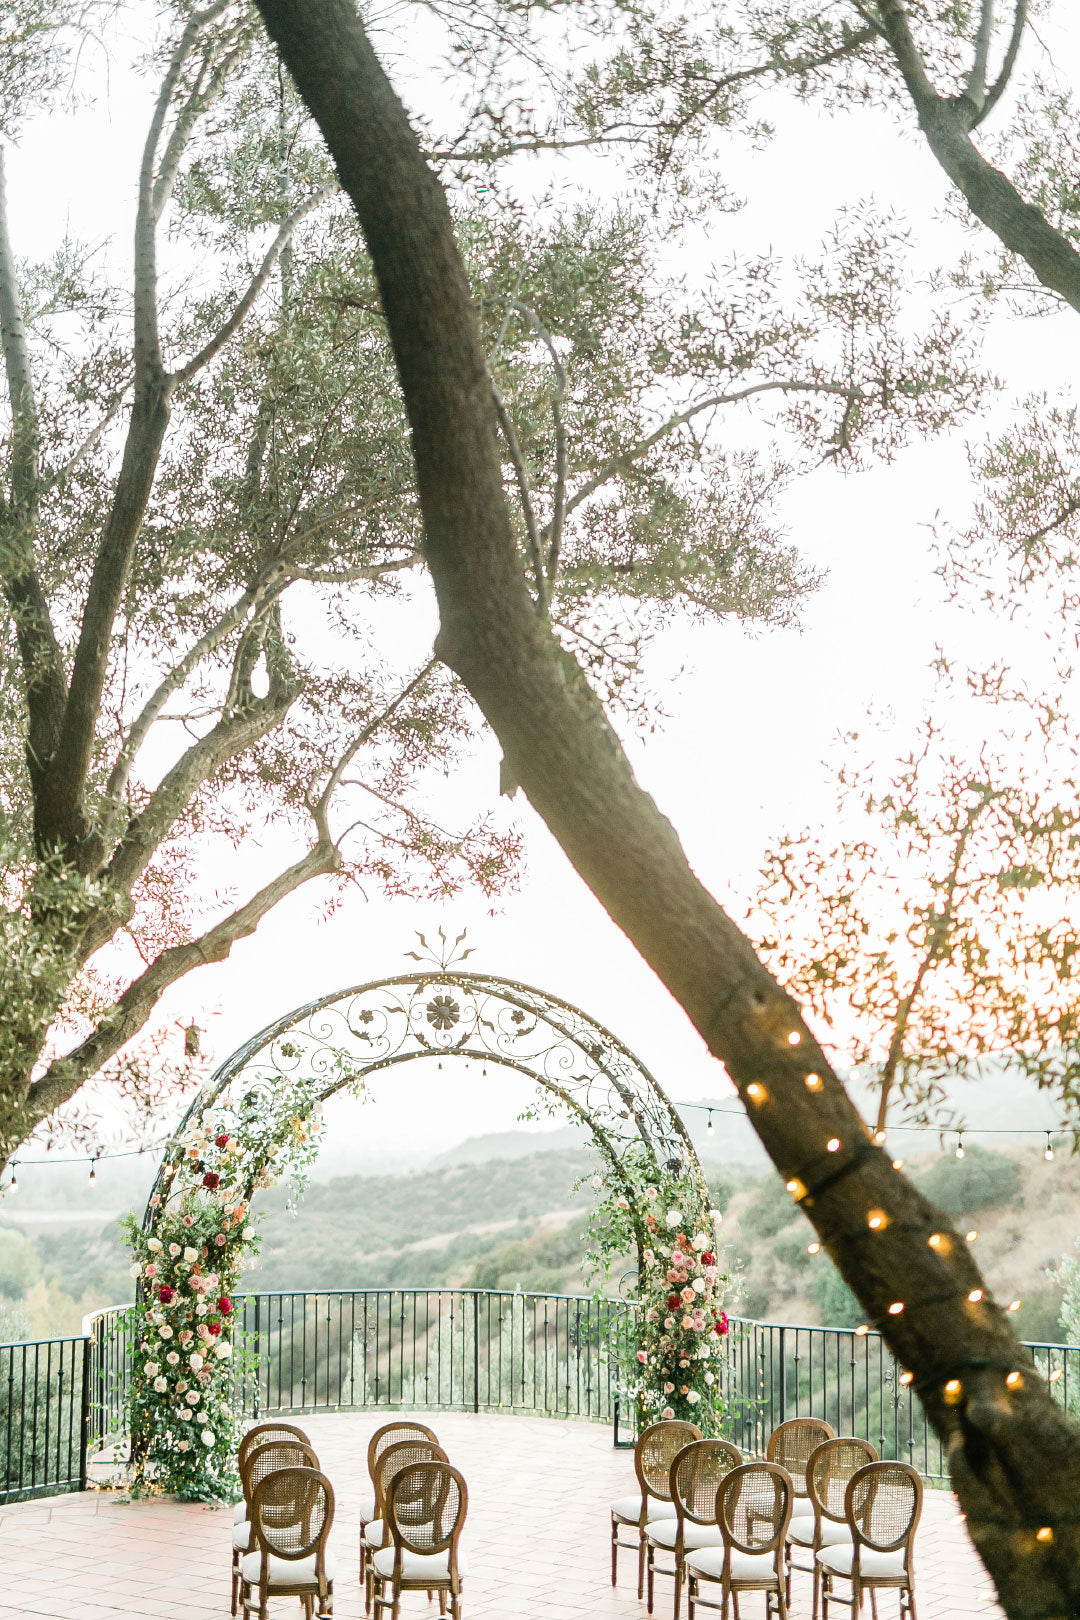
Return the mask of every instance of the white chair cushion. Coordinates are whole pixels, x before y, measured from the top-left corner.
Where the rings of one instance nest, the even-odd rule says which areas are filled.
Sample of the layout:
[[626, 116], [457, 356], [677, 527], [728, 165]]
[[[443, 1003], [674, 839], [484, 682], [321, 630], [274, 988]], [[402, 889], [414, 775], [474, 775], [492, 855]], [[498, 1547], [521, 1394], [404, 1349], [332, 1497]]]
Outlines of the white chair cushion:
[[371, 1548], [380, 1548], [383, 1544], [385, 1535], [384, 1522], [380, 1519], [373, 1519], [365, 1525], [363, 1537], [365, 1545]]
[[[688, 1549], [723, 1546], [723, 1537], [718, 1525], [704, 1525], [688, 1519], [684, 1527], [684, 1546]], [[646, 1538], [656, 1546], [674, 1549], [678, 1532], [678, 1519], [652, 1521], [646, 1528]]]
[[246, 1520], [233, 1526], [232, 1535], [232, 1542], [233, 1548], [241, 1552], [248, 1552], [251, 1547], [251, 1524]]
[[[617, 1499], [610, 1504], [612, 1514], [618, 1521], [634, 1524], [640, 1523], [641, 1505], [641, 1496], [634, 1495]], [[652, 1497], [648, 1497], [648, 1522], [669, 1518], [674, 1519], [676, 1515], [675, 1503]]]
[[[306, 1558], [298, 1560], [288, 1560], [271, 1555], [269, 1559], [269, 1586], [271, 1590], [278, 1586], [289, 1587], [303, 1585], [316, 1586], [316, 1560], [314, 1554]], [[257, 1550], [242, 1558], [241, 1573], [244, 1581], [256, 1586], [260, 1583], [262, 1557], [261, 1552]], [[325, 1571], [328, 1582], [334, 1579], [334, 1559], [328, 1552], [325, 1559]]]
[[[424, 1555], [402, 1550], [402, 1578], [406, 1580], [422, 1580], [427, 1578], [433, 1581], [449, 1579], [449, 1553], [445, 1551], [432, 1555]], [[394, 1572], [395, 1552], [394, 1547], [387, 1547], [375, 1553], [373, 1563], [377, 1576], [390, 1578]], [[458, 1573], [462, 1576], [467, 1574], [467, 1558], [463, 1551], [459, 1550], [457, 1560]]]
[[236, 1524], [244, 1522], [248, 1519], [248, 1505], [246, 1500], [242, 1499], [234, 1505], [233, 1516], [233, 1523]]
[[[733, 1581], [752, 1580], [776, 1582], [775, 1562], [772, 1554], [748, 1554], [733, 1548], [731, 1555], [731, 1573]], [[718, 1580], [722, 1577], [724, 1565], [724, 1553], [721, 1547], [698, 1550], [688, 1554], [685, 1561], [687, 1569], [701, 1578]]]
[[[902, 1578], [905, 1573], [903, 1548], [892, 1552], [878, 1552], [863, 1546], [860, 1555], [860, 1569], [863, 1576], [870, 1578]], [[817, 1561], [834, 1573], [850, 1576], [854, 1557], [854, 1546], [850, 1545], [827, 1547], [817, 1553]]]
[[359, 1514], [361, 1521], [365, 1524], [374, 1519], [376, 1511], [376, 1500], [373, 1492], [365, 1492], [359, 1496]]
[[[787, 1538], [793, 1543], [801, 1547], [812, 1548], [814, 1540], [814, 1517], [810, 1515], [791, 1519]], [[821, 1527], [821, 1546], [826, 1547], [851, 1543], [852, 1537], [848, 1525], [823, 1517]]]

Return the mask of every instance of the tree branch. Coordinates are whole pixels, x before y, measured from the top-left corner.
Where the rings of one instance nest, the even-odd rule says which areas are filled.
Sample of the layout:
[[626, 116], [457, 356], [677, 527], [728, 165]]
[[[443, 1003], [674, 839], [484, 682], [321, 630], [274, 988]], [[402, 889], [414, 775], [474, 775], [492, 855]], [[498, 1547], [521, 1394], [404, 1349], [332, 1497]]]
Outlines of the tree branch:
[[35, 789], [43, 766], [56, 749], [67, 691], [63, 659], [38, 571], [34, 542], [39, 485], [39, 423], [15, 262], [9, 235], [4, 148], [0, 145], [0, 330], [12, 420], [11, 500], [0, 514], [3, 538], [0, 553], [0, 579], [14, 619], [21, 662], [25, 677], [29, 721], [27, 739], [28, 764]]
[[[460, 676], [501, 740], [510, 767], [582, 876], [684, 1008], [734, 1080], [770, 1157], [894, 1353], [910, 1368], [929, 1419], [944, 1441], [968, 1525], [1012, 1615], [1067, 1614], [1080, 1602], [1080, 1530], [1067, 1506], [1080, 1489], [1080, 1432], [1031, 1371], [1018, 1395], [1004, 1383], [1006, 1370], [1032, 1367], [1004, 1312], [987, 1294], [973, 1310], [967, 1296], [982, 1285], [969, 1247], [867, 1138], [864, 1125], [795, 1005], [756, 957], [750, 944], [693, 875], [674, 830], [634, 779], [628, 760], [583, 675], [532, 608], [504, 497], [494, 409], [476, 315], [445, 196], [373, 51], [352, 0], [257, 0], [260, 11], [324, 136], [361, 222], [381, 292], [410, 424], [429, 563], [441, 613], [437, 652]], [[1034, 1523], [1055, 1526], [1052, 1560], [1027, 1528]], [[886, 1209], [888, 1222], [867, 1241], [867, 1210]], [[889, 1310], [902, 1277], [904, 1311]], [[944, 1386], [955, 1376], [961, 1386], [954, 1402]]]
[[982, 107], [973, 127], [977, 127], [988, 117], [1009, 84], [1018, 56], [1028, 12], [1028, 0], [1017, 0], [1010, 39], [998, 78], [985, 96]]
[[141, 1031], [167, 987], [200, 966], [225, 960], [236, 942], [251, 935], [273, 907], [312, 878], [340, 870], [341, 857], [336, 845], [321, 836], [304, 856], [257, 892], [249, 901], [195, 940], [165, 949], [128, 988], [105, 1015], [92, 1035], [64, 1057], [56, 1059], [45, 1073], [31, 1085], [27, 1106], [32, 1122], [39, 1123], [74, 1095], [85, 1081]]
[[498, 423], [508, 448], [515, 475], [526, 532], [527, 549], [534, 578], [537, 612], [546, 616], [549, 606], [547, 583], [527, 470], [519, 441], [509, 414], [494, 382], [491, 385]]
[[976, 34], [972, 65], [966, 80], [964, 95], [978, 111], [983, 107], [987, 86], [989, 52], [994, 21], [995, 0], [981, 0], [980, 17]]
[[274, 268], [292, 237], [299, 223], [339, 189], [336, 185], [329, 185], [311, 196], [280, 224], [276, 236], [267, 251], [258, 270], [229, 316], [219, 329], [191, 359], [172, 373], [170, 380], [174, 386], [188, 381], [220, 352], [239, 328], [272, 274]]

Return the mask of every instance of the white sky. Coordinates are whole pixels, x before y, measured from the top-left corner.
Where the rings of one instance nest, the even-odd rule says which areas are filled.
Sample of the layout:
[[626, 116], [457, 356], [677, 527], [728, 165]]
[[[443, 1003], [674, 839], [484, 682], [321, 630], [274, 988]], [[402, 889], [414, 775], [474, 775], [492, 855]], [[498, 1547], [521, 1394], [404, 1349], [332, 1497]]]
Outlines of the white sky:
[[[947, 641], [986, 661], [1009, 650], [1002, 625], [945, 609], [935, 578], [927, 526], [936, 511], [962, 523], [971, 496], [962, 433], [904, 452], [894, 464], [844, 479], [829, 470], [796, 485], [785, 506], [789, 533], [808, 561], [827, 574], [825, 586], [805, 604], [802, 628], [749, 636], [735, 625], [671, 631], [656, 648], [651, 671], [657, 684], [671, 677], [664, 704], [671, 718], [660, 733], [628, 744], [639, 776], [674, 822], [699, 875], [718, 894], [751, 892], [761, 848], [781, 826], [830, 814], [823, 760], [835, 735], [861, 723], [868, 703], [894, 710], [901, 737], [930, 687], [928, 667], [936, 642]], [[585, 1008], [635, 1048], [675, 1099], [720, 1095], [726, 1083], [684, 1016], [571, 870], [545, 829], [519, 799], [516, 810], [529, 850], [522, 886], [489, 916], [484, 902], [468, 895], [444, 910], [353, 895], [325, 922], [314, 890], [290, 898], [224, 964], [185, 979], [168, 1000], [169, 1015], [204, 1023], [217, 1058], [286, 1008], [333, 988], [403, 971], [415, 929], [467, 930], [478, 952], [469, 964], [537, 984]], [[860, 112], [834, 119], [777, 101], [779, 132], [765, 152], [732, 151], [730, 184], [750, 199], [741, 215], [722, 218], [679, 251], [693, 279], [739, 249], [813, 255], [840, 208], [873, 195], [909, 218], [928, 266], [957, 232], [942, 219], [946, 183], [927, 153], [880, 114]], [[147, 117], [147, 88], [116, 67], [83, 80], [88, 102], [76, 118], [51, 117], [30, 129], [9, 164], [11, 226], [19, 255], [42, 255], [68, 231], [85, 239], [115, 238], [116, 252], [128, 251], [137, 156]], [[349, 1115], [334, 1132], [362, 1162], [439, 1149], [478, 1131], [509, 1128], [525, 1099], [524, 1088], [465, 1077], [407, 1077], [401, 1069], [381, 1087], [378, 1105]], [[1075, 315], [993, 329], [988, 358], [1012, 395], [1066, 385], [1075, 366]], [[447, 815], [460, 805], [495, 806], [498, 750], [489, 743], [447, 788]], [[435, 623], [430, 598], [422, 587], [407, 608], [387, 609], [386, 635], [412, 637], [421, 657]], [[1080, 26], [1062, 26], [1058, 66], [1077, 62]], [[570, 183], [578, 171], [558, 160]]]

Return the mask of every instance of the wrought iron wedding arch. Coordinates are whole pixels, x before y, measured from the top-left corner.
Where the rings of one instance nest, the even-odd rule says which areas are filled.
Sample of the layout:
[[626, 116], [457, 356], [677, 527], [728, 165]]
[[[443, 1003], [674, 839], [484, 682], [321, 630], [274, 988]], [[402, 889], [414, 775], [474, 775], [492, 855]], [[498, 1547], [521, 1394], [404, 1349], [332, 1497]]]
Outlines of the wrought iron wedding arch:
[[[294, 1009], [260, 1031], [221, 1063], [189, 1108], [161, 1159], [154, 1194], [166, 1190], [185, 1143], [206, 1117], [241, 1107], [244, 1098], [268, 1086], [278, 1089], [303, 1080], [306, 1097], [317, 1104], [379, 1072], [407, 1062], [466, 1060], [507, 1068], [536, 1082], [567, 1114], [589, 1128], [613, 1183], [624, 1190], [643, 1247], [644, 1186], [659, 1174], [685, 1183], [687, 1199], [708, 1207], [707, 1186], [689, 1134], [666, 1092], [636, 1055], [611, 1032], [579, 1008], [534, 987], [495, 976], [447, 967], [407, 973], [338, 991]], [[163, 1203], [151, 1194], [143, 1227], [152, 1231]]]

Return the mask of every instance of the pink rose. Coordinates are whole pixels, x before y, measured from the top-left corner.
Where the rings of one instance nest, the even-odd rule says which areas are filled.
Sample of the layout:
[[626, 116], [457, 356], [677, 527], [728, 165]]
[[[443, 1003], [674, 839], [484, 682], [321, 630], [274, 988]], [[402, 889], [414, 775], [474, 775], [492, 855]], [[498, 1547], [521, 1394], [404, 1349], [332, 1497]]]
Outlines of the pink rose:
[[662, 1420], [669, 1421], [674, 1418], [674, 1410], [670, 1406], [663, 1409], [661, 1416]]
[[157, 1274], [158, 1268], [154, 1262], [149, 1262], [145, 1268], [145, 1275], [148, 1277], [153, 1277]]
[[226, 1244], [227, 1239], [225, 1233], [219, 1233], [214, 1237], [214, 1242], [217, 1246], [222, 1247]]
[[185, 1215], [182, 1219], [182, 1224], [188, 1229], [194, 1225], [194, 1218], [190, 1215]]
[[682, 1289], [681, 1293], [681, 1297], [684, 1302], [688, 1304], [694, 1300], [695, 1296], [695, 1292], [691, 1287], [687, 1286]]
[[637, 1358], [639, 1363], [646, 1364], [648, 1359], [646, 1351], [640, 1349], [637, 1353]]

